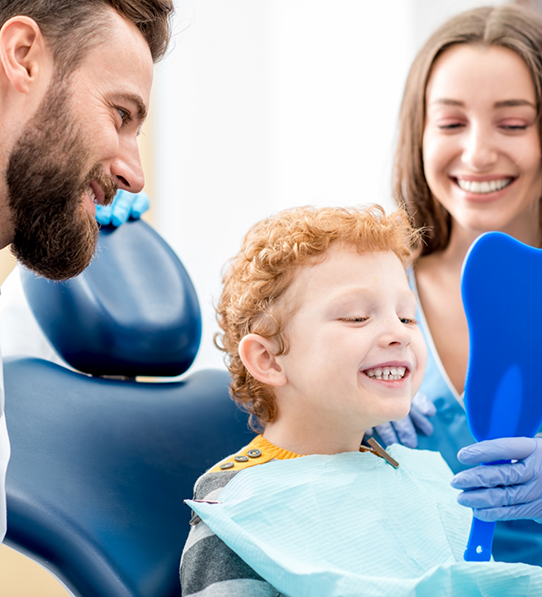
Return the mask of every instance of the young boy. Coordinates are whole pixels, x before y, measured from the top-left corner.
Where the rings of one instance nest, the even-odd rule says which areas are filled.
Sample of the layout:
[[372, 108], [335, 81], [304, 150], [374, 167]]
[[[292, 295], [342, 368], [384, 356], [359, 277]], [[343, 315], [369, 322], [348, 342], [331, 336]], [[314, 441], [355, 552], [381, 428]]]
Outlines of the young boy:
[[[435, 566], [458, 564], [467, 541], [471, 512], [455, 503], [457, 492], [448, 485], [451, 473], [437, 453], [412, 451], [398, 445], [389, 449], [402, 465], [397, 470], [381, 458], [360, 448], [365, 429], [406, 416], [424, 373], [427, 350], [416, 321], [416, 300], [408, 285], [405, 269], [410, 263], [416, 235], [400, 211], [388, 216], [377, 206], [365, 209], [301, 208], [284, 211], [253, 226], [224, 278], [224, 289], [217, 309], [222, 343], [232, 377], [231, 392], [235, 401], [250, 413], [251, 427], [264, 431], [247, 446], [210, 469], [196, 482], [190, 533], [181, 562], [182, 595], [202, 597], [224, 596], [377, 595], [402, 595], [420, 585], [435, 583]], [[468, 575], [468, 582], [479, 582], [456, 567], [446, 582], [456, 574]]]

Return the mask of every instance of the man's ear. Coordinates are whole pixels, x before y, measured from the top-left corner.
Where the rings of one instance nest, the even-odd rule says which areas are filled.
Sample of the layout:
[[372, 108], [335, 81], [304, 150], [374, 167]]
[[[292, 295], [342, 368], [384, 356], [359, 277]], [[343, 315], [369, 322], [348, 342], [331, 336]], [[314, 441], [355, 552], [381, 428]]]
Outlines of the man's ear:
[[20, 93], [28, 94], [40, 71], [45, 59], [50, 59], [50, 54], [46, 47], [45, 41], [39, 27], [33, 19], [25, 16], [17, 16], [8, 20], [0, 30], [0, 60], [5, 76], [15, 90]]
[[259, 381], [268, 385], [276, 387], [284, 385], [287, 381], [286, 376], [277, 359], [274, 355], [274, 344], [269, 340], [256, 334], [249, 334], [241, 340], [238, 350], [241, 359], [246, 368], [253, 377]]

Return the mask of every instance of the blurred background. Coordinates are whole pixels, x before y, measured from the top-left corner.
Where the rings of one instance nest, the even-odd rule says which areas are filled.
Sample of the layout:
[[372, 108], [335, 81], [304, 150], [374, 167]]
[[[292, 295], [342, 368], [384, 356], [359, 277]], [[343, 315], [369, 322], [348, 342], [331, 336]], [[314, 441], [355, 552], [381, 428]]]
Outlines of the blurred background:
[[390, 177], [397, 118], [404, 84], [411, 60], [432, 31], [452, 14], [487, 3], [471, 0], [178, 0], [174, 45], [166, 60], [157, 67], [154, 88], [152, 142], [152, 188], [148, 190], [154, 202], [154, 225], [179, 254], [195, 284], [204, 313], [203, 343], [193, 369], [222, 366], [222, 356], [212, 344], [215, 323], [213, 305], [220, 292], [220, 272], [225, 262], [238, 251], [243, 234], [258, 220], [284, 208], [301, 205], [345, 205], [379, 203], [390, 209], [393, 205]]
[[[177, 0], [173, 44], [166, 59], [156, 67], [150, 118], [139, 138], [152, 208], [146, 218], [164, 236], [182, 260], [194, 282], [203, 312], [203, 341], [193, 369], [223, 367], [222, 356], [211, 343], [216, 327], [213, 306], [220, 292], [221, 268], [238, 250], [243, 234], [258, 220], [284, 208], [300, 205], [346, 205], [380, 203], [388, 209], [393, 208], [390, 180], [396, 125], [404, 82], [412, 59], [432, 31], [453, 14], [491, 2], [458, 0]], [[0, 595], [8, 597], [58, 597], [68, 595], [46, 572], [4, 546], [0, 550]], [[0, 282], [15, 265], [7, 250], [0, 252]], [[537, 7], [536, 0], [521, 2]]]

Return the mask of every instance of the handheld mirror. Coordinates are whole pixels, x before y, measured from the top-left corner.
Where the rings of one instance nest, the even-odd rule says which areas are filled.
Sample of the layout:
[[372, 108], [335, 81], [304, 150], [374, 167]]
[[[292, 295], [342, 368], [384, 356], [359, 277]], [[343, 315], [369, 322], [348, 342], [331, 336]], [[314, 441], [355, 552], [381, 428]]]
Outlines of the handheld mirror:
[[[470, 349], [465, 388], [465, 407], [469, 429], [477, 441], [506, 437], [534, 437], [542, 423], [542, 394], [540, 382], [540, 341], [542, 334], [541, 304], [542, 300], [542, 250], [528, 246], [501, 232], [490, 232], [480, 236], [470, 248], [463, 265], [462, 280], [462, 296], [469, 329]], [[495, 524], [474, 518], [465, 555], [466, 561], [486, 561], [490, 559]]]

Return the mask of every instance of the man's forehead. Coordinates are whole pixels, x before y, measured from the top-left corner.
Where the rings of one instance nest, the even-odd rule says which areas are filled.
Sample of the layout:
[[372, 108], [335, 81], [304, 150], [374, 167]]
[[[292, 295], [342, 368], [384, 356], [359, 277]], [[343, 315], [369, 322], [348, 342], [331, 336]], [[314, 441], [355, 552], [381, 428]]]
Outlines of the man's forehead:
[[[133, 22], [126, 18], [117, 11], [110, 7], [104, 7], [96, 18], [96, 24], [95, 33], [96, 39], [100, 42], [96, 47], [103, 48], [110, 44], [129, 51], [135, 48], [146, 50], [152, 63], [152, 57], [150, 48], [140, 29]], [[126, 46], [126, 42], [130, 42], [130, 45]]]
[[110, 99], [122, 99], [130, 102], [144, 120], [147, 112], [153, 75], [153, 62], [149, 46], [141, 33], [134, 24], [125, 19], [115, 11], [109, 10], [105, 30], [101, 33], [102, 41], [91, 49], [85, 57], [77, 71], [80, 77], [85, 77], [97, 90]]

